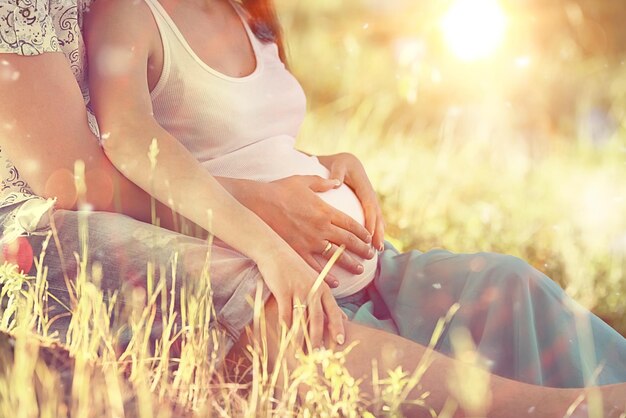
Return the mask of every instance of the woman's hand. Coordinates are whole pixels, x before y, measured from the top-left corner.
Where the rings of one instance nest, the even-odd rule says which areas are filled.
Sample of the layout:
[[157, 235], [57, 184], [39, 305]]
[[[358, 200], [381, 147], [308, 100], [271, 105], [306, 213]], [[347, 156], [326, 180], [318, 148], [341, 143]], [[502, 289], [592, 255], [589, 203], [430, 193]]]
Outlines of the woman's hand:
[[384, 244], [384, 220], [377, 196], [361, 162], [353, 155], [349, 153], [340, 153], [338, 154], [318, 157], [320, 163], [326, 167], [330, 172], [330, 180], [337, 180], [347, 185], [352, 188], [360, 201], [364, 210], [365, 220], [365, 226], [367, 230], [372, 236], [372, 242], [375, 247], [382, 251]]
[[[328, 191], [339, 186], [339, 182], [309, 175], [296, 175], [269, 183], [263, 183], [219, 178], [218, 180], [246, 206], [254, 212], [286, 241], [310, 266], [319, 272], [324, 267], [313, 256], [321, 254], [330, 257], [331, 253], [323, 254], [329, 242], [338, 246], [345, 245], [347, 250], [365, 259], [370, 259], [375, 255], [371, 244], [371, 235], [366, 229], [351, 217], [323, 201], [316, 193]], [[359, 262], [344, 252], [337, 261], [338, 265], [355, 274], [361, 273], [364, 269]], [[336, 287], [336, 279], [329, 275], [326, 281], [331, 287]]]
[[[307, 323], [312, 348], [322, 347], [325, 323], [327, 323], [328, 332], [335, 342], [341, 345], [345, 340], [345, 335], [343, 319], [347, 318], [338, 306], [327, 284], [322, 281], [318, 288], [314, 289], [318, 275], [286, 244], [284, 249], [276, 249], [272, 252], [259, 259], [255, 260], [264, 280], [277, 302], [280, 321], [290, 328], [298, 314], [304, 314], [304, 318]], [[302, 331], [296, 328], [296, 333], [301, 335]]]

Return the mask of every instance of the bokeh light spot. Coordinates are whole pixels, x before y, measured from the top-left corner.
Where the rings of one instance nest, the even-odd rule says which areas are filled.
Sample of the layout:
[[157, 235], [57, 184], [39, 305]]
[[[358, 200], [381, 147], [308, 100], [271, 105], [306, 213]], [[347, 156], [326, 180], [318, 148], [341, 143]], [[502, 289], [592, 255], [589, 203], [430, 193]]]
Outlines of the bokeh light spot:
[[74, 177], [73, 173], [66, 169], [59, 169], [52, 173], [48, 179], [45, 186], [45, 195], [51, 197], [53, 196], [57, 198], [57, 205], [62, 208], [73, 208], [77, 199], [76, 189], [74, 183]]
[[20, 79], [20, 75], [19, 71], [15, 70], [9, 62], [3, 59], [0, 63], [0, 81], [7, 81], [14, 82]]
[[5, 262], [16, 264], [21, 272], [28, 273], [32, 267], [33, 263], [33, 250], [28, 240], [24, 237], [19, 237], [10, 243], [2, 246], [2, 255]]

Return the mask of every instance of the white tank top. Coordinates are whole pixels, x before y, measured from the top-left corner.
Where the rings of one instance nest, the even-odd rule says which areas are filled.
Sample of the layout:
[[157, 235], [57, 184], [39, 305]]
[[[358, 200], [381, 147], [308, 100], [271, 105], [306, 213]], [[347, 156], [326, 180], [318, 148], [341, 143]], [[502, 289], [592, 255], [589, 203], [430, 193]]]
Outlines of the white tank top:
[[[151, 93], [154, 116], [161, 126], [181, 142], [213, 176], [218, 176], [268, 182], [294, 175], [317, 175], [328, 179], [329, 171], [315, 158], [295, 150], [295, 139], [305, 115], [306, 99], [301, 86], [280, 61], [276, 43], [262, 43], [252, 32], [247, 23], [244, 9], [232, 2], [243, 23], [256, 58], [256, 68], [250, 75], [242, 77], [228, 76], [210, 67], [197, 56], [162, 6], [155, 0], [146, 0], [155, 18], [163, 45], [163, 68], [160, 78]], [[348, 296], [364, 288], [374, 277], [378, 258], [366, 260], [351, 254], [364, 265], [364, 272], [356, 276], [337, 266], [330, 271], [341, 283], [333, 292], [335, 297]], [[364, 224], [364, 215], [360, 203], [350, 187], [343, 185], [339, 188], [318, 195], [321, 199]], [[321, 256], [317, 259], [324, 265], [325, 261]], [[324, 245], [321, 238], [320, 247]]]

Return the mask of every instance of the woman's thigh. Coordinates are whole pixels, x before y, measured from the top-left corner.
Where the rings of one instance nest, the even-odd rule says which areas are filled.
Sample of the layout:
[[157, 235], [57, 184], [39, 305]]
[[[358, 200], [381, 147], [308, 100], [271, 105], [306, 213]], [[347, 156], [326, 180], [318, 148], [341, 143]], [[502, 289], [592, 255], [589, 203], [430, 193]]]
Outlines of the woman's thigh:
[[[536, 386], [490, 374], [475, 367], [428, 349], [423, 345], [390, 333], [351, 321], [345, 321], [346, 343], [339, 347], [330, 336], [325, 336], [325, 346], [336, 351], [351, 347], [343, 356], [343, 365], [347, 373], [355, 379], [360, 380], [359, 388], [361, 399], [365, 400], [379, 398], [381, 387], [376, 388], [374, 380], [386, 379], [390, 371], [402, 370], [411, 374], [422, 364], [429, 364], [419, 381], [419, 385], [406, 389], [407, 400], [418, 399], [428, 392], [425, 403], [437, 413], [452, 399], [460, 400], [456, 397], [459, 393], [454, 384], [465, 385], [475, 383], [458, 380], [455, 376], [472, 376], [485, 384], [484, 403], [477, 406], [478, 410], [472, 410], [473, 402], [459, 402], [458, 416], [477, 416], [485, 414], [504, 418], [521, 416], [531, 410], [537, 416], [564, 416], [569, 408], [583, 391], [572, 389], [559, 389]], [[264, 350], [268, 361], [269, 371], [281, 366], [280, 378], [287, 376], [298, 366], [297, 347], [285, 352], [284, 361], [277, 357], [281, 343], [276, 302], [271, 296], [264, 310], [266, 331], [262, 337], [251, 332], [243, 335], [229, 355], [230, 359], [238, 363], [249, 356], [248, 346], [256, 347], [260, 350]], [[623, 400], [626, 393], [626, 385], [601, 388], [602, 402], [606, 411], [623, 411]], [[407, 402], [401, 410], [406, 416], [423, 417], [432, 416], [426, 408]], [[302, 399], [306, 399], [306, 382], [298, 387]], [[381, 405], [374, 404], [369, 409], [382, 415]], [[246, 362], [240, 370], [250, 370], [251, 362]], [[281, 381], [275, 387], [282, 387]]]
[[536, 384], [564, 387], [581, 387], [592, 383], [596, 372], [596, 383], [606, 384], [626, 381], [626, 340], [609, 326], [569, 297], [556, 283], [521, 259], [507, 255], [491, 253], [457, 254], [442, 250], [435, 250], [425, 253], [414, 251], [401, 254], [388, 250], [381, 256], [381, 270], [371, 291], [372, 311], [393, 322], [399, 335], [425, 345], [429, 343], [439, 320], [456, 308], [435, 347], [442, 352], [452, 355], [455, 329], [461, 329], [470, 336], [474, 345], [495, 373], [514, 379]]

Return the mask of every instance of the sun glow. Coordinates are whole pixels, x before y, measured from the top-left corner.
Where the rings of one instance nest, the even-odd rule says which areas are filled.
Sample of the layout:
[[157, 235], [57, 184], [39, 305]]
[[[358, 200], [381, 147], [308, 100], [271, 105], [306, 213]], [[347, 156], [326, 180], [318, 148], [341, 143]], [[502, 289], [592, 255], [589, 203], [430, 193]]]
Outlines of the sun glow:
[[472, 61], [485, 58], [494, 53], [501, 43], [506, 30], [507, 20], [505, 14], [497, 0], [456, 0], [445, 15], [442, 22], [442, 30], [447, 45], [458, 58], [467, 61]]

